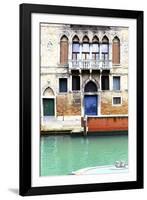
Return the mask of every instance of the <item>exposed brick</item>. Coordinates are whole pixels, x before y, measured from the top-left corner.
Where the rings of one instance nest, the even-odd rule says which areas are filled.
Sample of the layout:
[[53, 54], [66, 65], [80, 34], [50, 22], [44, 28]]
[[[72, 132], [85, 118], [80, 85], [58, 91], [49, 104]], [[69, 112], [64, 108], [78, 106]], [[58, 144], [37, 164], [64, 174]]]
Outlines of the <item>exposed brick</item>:
[[65, 95], [61, 95], [57, 96], [57, 116], [61, 116], [65, 115], [67, 116], [74, 115], [72, 116], [77, 115], [81, 115], [81, 103], [76, 104], [74, 100], [73, 102], [73, 98], [74, 98], [72, 94], [69, 94]]

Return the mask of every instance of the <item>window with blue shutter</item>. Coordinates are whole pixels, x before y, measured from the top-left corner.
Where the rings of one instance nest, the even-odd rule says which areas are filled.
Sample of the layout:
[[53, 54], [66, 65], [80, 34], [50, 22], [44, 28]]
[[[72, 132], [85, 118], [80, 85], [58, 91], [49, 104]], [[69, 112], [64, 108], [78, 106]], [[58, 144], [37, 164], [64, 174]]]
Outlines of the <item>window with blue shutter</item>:
[[67, 78], [60, 78], [59, 81], [59, 92], [67, 92]]
[[120, 77], [119, 76], [117, 77], [113, 77], [113, 90], [114, 90], [117, 91], [115, 90], [120, 90]]

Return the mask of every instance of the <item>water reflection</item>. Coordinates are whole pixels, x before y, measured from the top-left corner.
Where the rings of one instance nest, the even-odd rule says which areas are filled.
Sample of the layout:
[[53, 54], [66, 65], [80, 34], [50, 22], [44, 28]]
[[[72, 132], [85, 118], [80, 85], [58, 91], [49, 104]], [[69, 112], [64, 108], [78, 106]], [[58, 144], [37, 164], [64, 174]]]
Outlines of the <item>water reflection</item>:
[[109, 136], [105, 137], [99, 136], [80, 137], [62, 136], [42, 136], [41, 139], [41, 176], [56, 175], [66, 175], [71, 173], [71, 172], [82, 168], [103, 165], [109, 165], [113, 164], [117, 160], [123, 160], [128, 162], [128, 136]]

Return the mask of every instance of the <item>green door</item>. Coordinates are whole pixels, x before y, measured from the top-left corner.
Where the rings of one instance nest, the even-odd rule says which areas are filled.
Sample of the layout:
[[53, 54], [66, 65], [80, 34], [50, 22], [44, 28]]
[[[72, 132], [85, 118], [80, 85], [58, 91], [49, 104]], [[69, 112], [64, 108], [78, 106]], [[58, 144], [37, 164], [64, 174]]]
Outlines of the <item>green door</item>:
[[43, 99], [43, 106], [44, 116], [54, 116], [54, 99]]

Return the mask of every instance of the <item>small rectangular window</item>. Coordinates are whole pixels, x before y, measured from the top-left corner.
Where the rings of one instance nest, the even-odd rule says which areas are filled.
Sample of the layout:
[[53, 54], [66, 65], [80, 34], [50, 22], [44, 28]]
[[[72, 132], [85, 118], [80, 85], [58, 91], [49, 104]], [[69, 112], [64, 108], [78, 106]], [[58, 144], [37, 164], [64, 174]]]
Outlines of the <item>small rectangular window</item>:
[[67, 78], [60, 78], [59, 81], [59, 92], [67, 92]]
[[102, 76], [101, 78], [102, 90], [109, 90], [109, 76]]
[[113, 97], [113, 103], [114, 105], [118, 105], [121, 104], [121, 97]]
[[72, 76], [72, 90], [75, 91], [80, 90], [80, 76]]
[[119, 76], [117, 77], [113, 77], [113, 90], [120, 90], [120, 77]]

